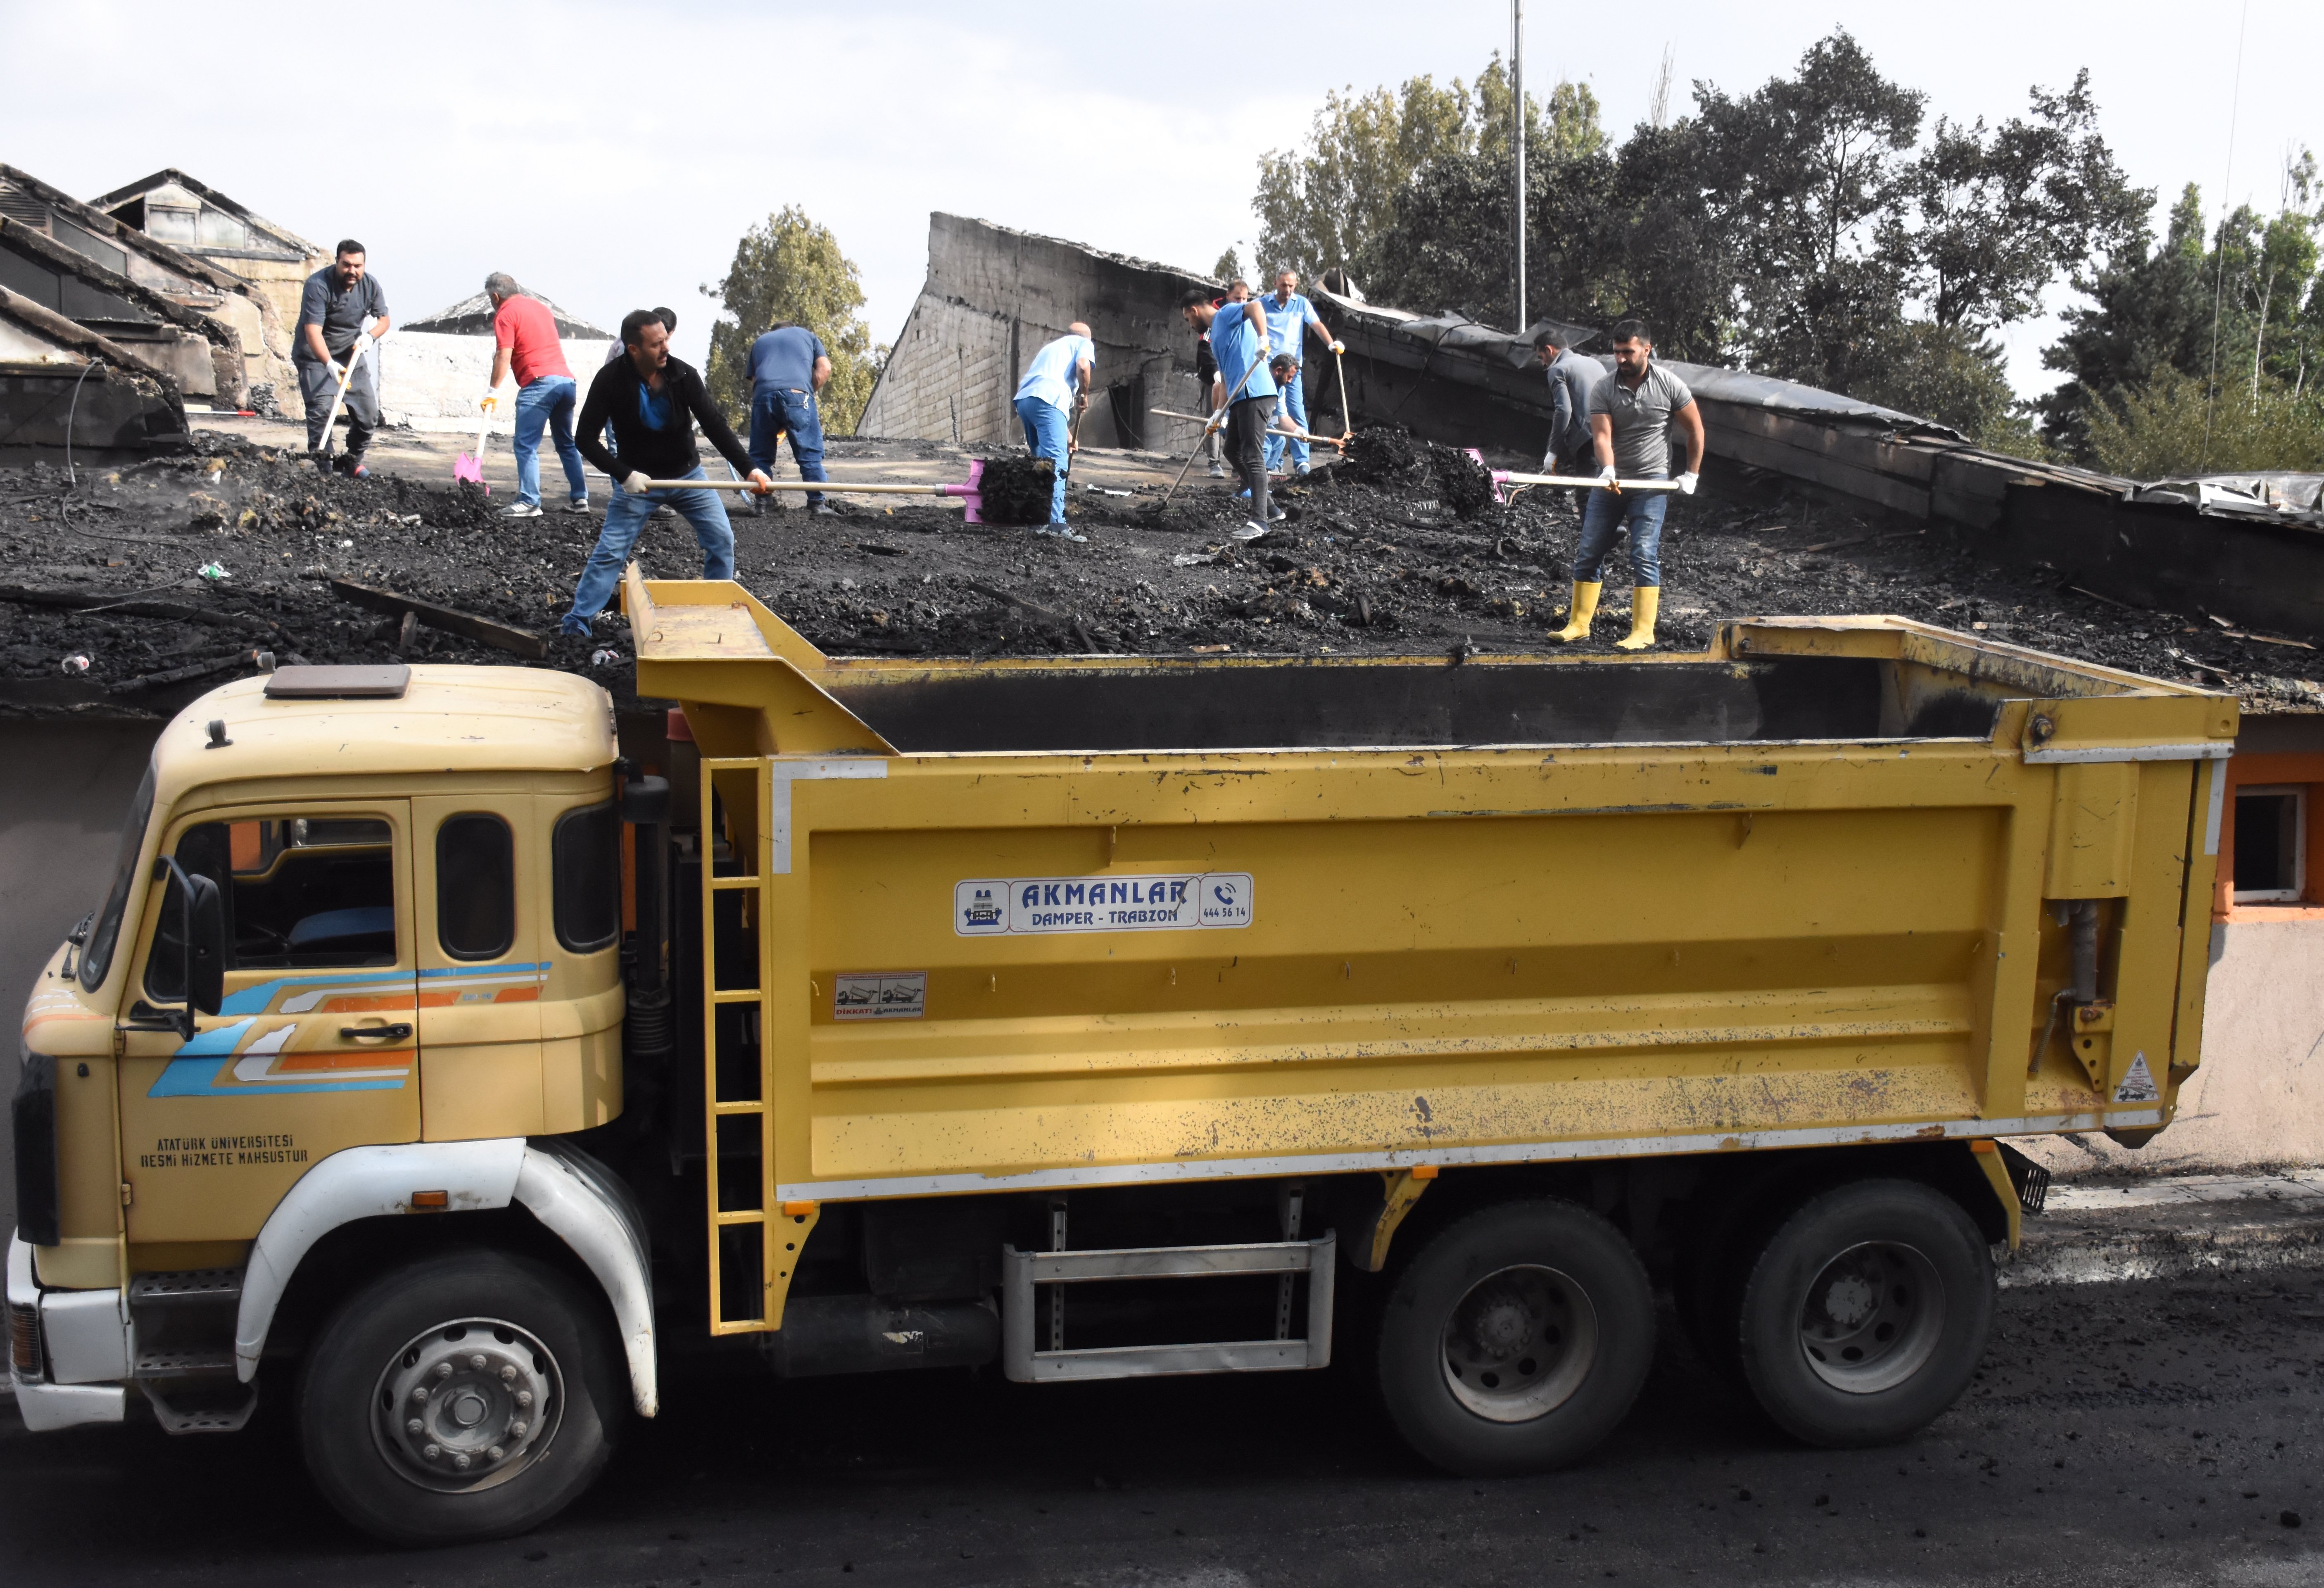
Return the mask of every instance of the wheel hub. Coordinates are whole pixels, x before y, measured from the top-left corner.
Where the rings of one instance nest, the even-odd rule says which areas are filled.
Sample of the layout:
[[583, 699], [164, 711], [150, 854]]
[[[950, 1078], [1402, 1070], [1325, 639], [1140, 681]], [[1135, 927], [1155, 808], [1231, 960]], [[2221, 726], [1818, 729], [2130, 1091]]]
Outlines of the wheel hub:
[[378, 1384], [374, 1428], [382, 1452], [401, 1474], [423, 1487], [448, 1491], [470, 1491], [504, 1482], [539, 1457], [552, 1438], [563, 1406], [556, 1360], [536, 1338], [503, 1321], [471, 1319], [443, 1324], [414, 1338], [390, 1362]]
[[1524, 1422], [1541, 1417], [1568, 1400], [1587, 1376], [1597, 1353], [1597, 1318], [1587, 1296], [1563, 1273], [1545, 1267], [1519, 1264], [1484, 1277], [1459, 1299], [1448, 1316], [1443, 1337], [1443, 1372], [1447, 1390], [1469, 1411], [1493, 1422]]
[[1812, 1371], [1828, 1385], [1851, 1393], [1870, 1394], [1893, 1388], [1921, 1370], [1933, 1353], [1943, 1330], [1944, 1290], [1932, 1262], [1915, 1248], [1900, 1243], [1875, 1242], [1851, 1246], [1829, 1261], [1808, 1286], [1798, 1327], [1800, 1345]]

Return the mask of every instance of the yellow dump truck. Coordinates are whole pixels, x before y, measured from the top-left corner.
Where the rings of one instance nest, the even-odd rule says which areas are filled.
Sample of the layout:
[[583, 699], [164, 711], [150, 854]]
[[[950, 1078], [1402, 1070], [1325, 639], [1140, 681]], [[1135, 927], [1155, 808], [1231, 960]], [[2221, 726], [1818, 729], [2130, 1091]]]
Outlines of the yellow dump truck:
[[784, 1376], [997, 1363], [1015, 1381], [1327, 1368], [1369, 1379], [1407, 1442], [1450, 1472], [1523, 1473], [1581, 1457], [1625, 1417], [1651, 1361], [1660, 1286], [1703, 1353], [1794, 1437], [1836, 1446], [1897, 1439], [1946, 1408], [1978, 1364], [1992, 1309], [1993, 1261], [2043, 1181], [2008, 1136], [2098, 1130], [2135, 1142], [2164, 1126], [2197, 1057], [2231, 699], [1889, 618], [1736, 621], [1702, 654], [1641, 657], [829, 659], [732, 583], [642, 581], [624, 591], [648, 711], [622, 715], [586, 679], [522, 668], [290, 668], [213, 691], [161, 733], [97, 907], [59, 949], [25, 1010], [7, 1297], [16, 1402], [34, 1429], [141, 1415], [180, 1433], [238, 1428], [261, 1391], [290, 1396], [317, 1485], [355, 1524], [402, 1542], [503, 1535], [548, 1518], [592, 1482], [628, 1415], [656, 1413], [658, 1350], [677, 1333]]

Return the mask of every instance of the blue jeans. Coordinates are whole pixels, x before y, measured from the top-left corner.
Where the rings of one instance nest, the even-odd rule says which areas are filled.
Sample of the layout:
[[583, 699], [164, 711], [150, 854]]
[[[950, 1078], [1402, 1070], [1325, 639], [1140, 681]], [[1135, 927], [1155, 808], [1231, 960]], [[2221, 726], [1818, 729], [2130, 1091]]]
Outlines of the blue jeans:
[[576, 406], [576, 384], [572, 377], [549, 376], [533, 381], [521, 388], [515, 400], [512, 448], [517, 468], [519, 502], [538, 506], [540, 500], [539, 445], [544, 426], [548, 426], [566, 475], [571, 499], [586, 503], [588, 494], [584, 461], [574, 440], [571, 426]]
[[1068, 416], [1066, 411], [1038, 397], [1028, 396], [1017, 399], [1014, 405], [1024, 428], [1028, 447], [1034, 457], [1053, 459], [1055, 471], [1049, 522], [1065, 523], [1065, 506], [1068, 463]]
[[1670, 494], [1662, 492], [1620, 494], [1598, 487], [1588, 493], [1573, 571], [1574, 581], [1586, 583], [1601, 581], [1601, 569], [1621, 529], [1628, 527], [1630, 536], [1629, 554], [1635, 586], [1660, 586], [1659, 542]]
[[[663, 489], [642, 494], [617, 493], [609, 504], [604, 525], [581, 577], [574, 601], [561, 624], [562, 633], [587, 637], [591, 620], [604, 608], [620, 580], [639, 535], [657, 505], [667, 503], [690, 524], [704, 552], [704, 579], [731, 579], [733, 570], [733, 533], [719, 493], [705, 489]], [[705, 471], [698, 466], [684, 478], [706, 479]]]
[[[779, 388], [755, 389], [751, 401], [748, 450], [752, 464], [772, 477], [780, 438], [787, 433], [803, 482], [823, 482], [828, 479], [822, 462], [824, 441], [816, 403], [810, 393]], [[807, 493], [807, 503], [809, 507], [822, 504], [823, 493]]]
[[[1270, 473], [1281, 471], [1287, 449], [1293, 472], [1305, 472], [1310, 465], [1310, 446], [1305, 439], [1272, 434], [1266, 438], [1266, 463]], [[1278, 411], [1277, 422], [1289, 424], [1304, 430], [1308, 427], [1301, 366], [1295, 366], [1287, 381], [1280, 383], [1283, 401]]]

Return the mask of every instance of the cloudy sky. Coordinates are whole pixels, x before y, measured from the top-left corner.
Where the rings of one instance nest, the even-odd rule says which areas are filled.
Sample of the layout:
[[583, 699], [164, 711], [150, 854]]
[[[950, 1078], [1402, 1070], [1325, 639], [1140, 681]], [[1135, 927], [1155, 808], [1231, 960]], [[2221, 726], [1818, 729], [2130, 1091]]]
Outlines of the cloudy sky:
[[[833, 228], [863, 272], [873, 336], [892, 340], [922, 280], [928, 212], [945, 209], [1197, 269], [1257, 233], [1249, 207], [1259, 154], [1298, 143], [1326, 89], [1473, 73], [1509, 36], [1507, 0], [1250, 9], [1233, 25], [1217, 7], [1028, 0], [986, 8], [918, 0], [648, 5], [575, 0], [335, 7], [253, 0], [230, 7], [0, 0], [0, 28], [15, 66], [0, 107], [0, 159], [87, 197], [173, 164], [318, 243], [359, 235], [400, 316], [411, 319], [466, 296], [500, 268], [602, 325], [639, 305], [668, 302], [680, 310], [679, 352], [698, 356], [715, 309], [696, 289], [721, 276], [742, 229], [791, 202]], [[2285, 151], [2324, 141], [2314, 77], [2324, 54], [2324, 4], [2294, 0], [2218, 0], [2214, 5], [1991, 0], [1892, 8], [1668, 0], [1649, 7], [1554, 7], [1536, 2], [1526, 28], [1528, 81], [1587, 80], [1618, 135], [1643, 116], [1663, 46], [1675, 48], [1677, 77], [1742, 92], [1782, 69], [1844, 18], [1882, 69], [1959, 120], [2022, 112], [2030, 85], [2062, 87], [2088, 65], [2110, 139], [2134, 179], [2171, 197], [2186, 182], [2273, 208]], [[2036, 353], [2054, 322], [2012, 333], [2013, 374], [2024, 390], [2044, 384]]]

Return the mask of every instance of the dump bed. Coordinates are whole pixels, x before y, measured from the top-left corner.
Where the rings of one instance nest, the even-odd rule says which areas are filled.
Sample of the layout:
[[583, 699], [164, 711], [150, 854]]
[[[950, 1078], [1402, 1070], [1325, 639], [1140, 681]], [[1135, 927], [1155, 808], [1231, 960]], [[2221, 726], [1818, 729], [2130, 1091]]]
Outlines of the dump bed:
[[681, 701], [702, 759], [706, 827], [729, 845], [705, 900], [715, 972], [704, 990], [723, 1223], [775, 1225], [761, 1254], [777, 1314], [797, 1228], [831, 1200], [2101, 1129], [2134, 1135], [2163, 1126], [2197, 1053], [2224, 767], [2237, 722], [2233, 699], [1890, 618], [1737, 621], [1695, 656], [1313, 660], [1087, 657], [965, 662], [825, 658], [733, 584], [641, 580], [626, 585], [642, 694]]

